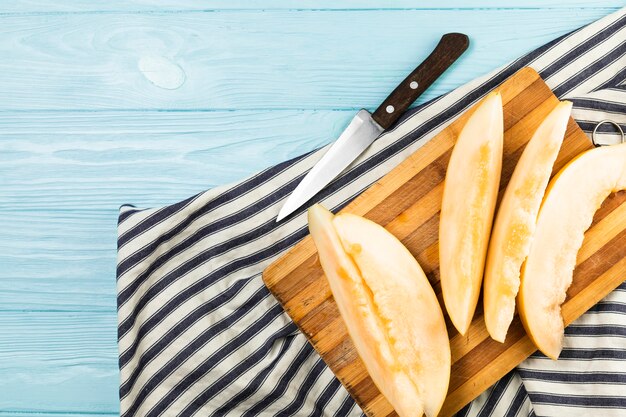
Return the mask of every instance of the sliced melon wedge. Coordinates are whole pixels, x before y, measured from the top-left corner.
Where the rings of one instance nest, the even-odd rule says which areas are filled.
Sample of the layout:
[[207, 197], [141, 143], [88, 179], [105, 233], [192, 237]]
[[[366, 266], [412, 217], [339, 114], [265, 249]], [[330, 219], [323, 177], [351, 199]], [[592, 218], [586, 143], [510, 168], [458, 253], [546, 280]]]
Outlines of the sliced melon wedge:
[[597, 148], [584, 152], [569, 163], [551, 180], [539, 212], [536, 229], [533, 237], [528, 256], [522, 269], [520, 290], [518, 296], [518, 310], [527, 333], [541, 352], [553, 359], [557, 359], [561, 351], [564, 332], [564, 324], [561, 312], [561, 306], [566, 297], [566, 292], [571, 284], [578, 251], [582, 244], [585, 232], [591, 224], [594, 214], [608, 195], [613, 192], [626, 189], [626, 144]]
[[572, 106], [571, 102], [561, 102], [550, 112], [537, 129], [526, 146], [516, 166], [499, 207], [491, 235], [485, 269], [483, 292], [484, 314], [487, 329], [492, 338], [500, 342], [504, 341], [515, 311], [515, 298], [519, 289], [521, 267], [528, 254], [539, 210], [551, 173], [565, 134]]
[[461, 334], [465, 334], [470, 325], [477, 304], [481, 286], [485, 261], [499, 185], [502, 161], [503, 143], [503, 111], [500, 93], [491, 93], [485, 98], [468, 119], [461, 131], [452, 152], [445, 179], [440, 222], [439, 240], [440, 276], [445, 305], [452, 322]]
[[437, 416], [446, 396], [449, 381], [451, 361], [449, 341], [442, 312], [434, 292], [423, 271], [409, 251], [388, 231], [375, 223], [356, 215], [342, 214], [335, 216], [320, 205], [309, 208], [309, 228], [318, 250], [320, 261], [350, 336], [373, 381], [401, 417], [416, 416]]

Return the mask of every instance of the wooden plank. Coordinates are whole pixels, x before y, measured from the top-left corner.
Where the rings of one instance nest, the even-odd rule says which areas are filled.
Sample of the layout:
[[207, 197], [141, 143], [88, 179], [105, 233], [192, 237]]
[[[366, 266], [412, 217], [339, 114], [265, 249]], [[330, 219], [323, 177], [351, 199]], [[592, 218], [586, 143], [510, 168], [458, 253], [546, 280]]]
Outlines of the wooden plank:
[[31, 415], [39, 417], [91, 417], [98, 416], [109, 417], [107, 416], [115, 417], [119, 417], [119, 411], [115, 412], [61, 412], [49, 411], [51, 412], [43, 411], [6, 411], [2, 410], [4, 411], [0, 411], [0, 417], [22, 417]]
[[116, 304], [114, 285], [116, 258], [114, 249], [116, 245], [115, 222], [117, 211], [111, 210], [107, 212], [78, 210], [56, 211], [0, 211], [0, 227], [4, 231], [0, 240], [0, 311], [42, 311], [105, 312], [111, 316], [115, 316]]
[[0, 312], [0, 375], [0, 410], [5, 413], [26, 411], [63, 412], [93, 414], [114, 412], [119, 409], [117, 391], [118, 378], [115, 315], [96, 313], [23, 312]]
[[254, 172], [320, 147], [336, 138], [354, 115], [354, 111], [309, 111], [285, 110], [276, 111], [200, 112], [51, 112], [0, 112], [3, 139], [0, 143], [0, 176], [2, 180], [0, 210], [105, 210], [108, 214], [114, 211], [123, 203], [132, 203], [142, 207], [158, 206], [179, 201], [206, 189], [238, 180]]
[[201, 12], [220, 10], [253, 10], [257, 11], [270, 10], [364, 10], [372, 12], [390, 9], [451, 9], [496, 8], [500, 9], [551, 8], [617, 8], [623, 6], [621, 2], [614, 0], [595, 0], [591, 3], [587, 0], [573, 0], [566, 2], [559, 0], [520, 0], [505, 3], [495, 0], [444, 0], [437, 2], [430, 1], [398, 0], [391, 2], [384, 0], [344, 0], [340, 2], [329, 0], [305, 0], [295, 3], [290, 0], [212, 0], [208, 2], [199, 0], [115, 0], [104, 2], [94, 2], [90, 0], [75, 0], [63, 2], [44, 0], [21, 0], [13, 2], [3, 2], [0, 6], [0, 13], [61, 13], [94, 12], [117, 12], [121, 11], [148, 12], [196, 11]]
[[[437, 294], [441, 300], [437, 252], [438, 220], [443, 182], [451, 148], [470, 110], [361, 195], [343, 210], [363, 215], [383, 225], [404, 243], [422, 265]], [[369, 416], [386, 415], [390, 410], [369, 378], [342, 324], [319, 263], [313, 241], [308, 237], [265, 270], [263, 278], [269, 288], [327, 363]], [[486, 332], [480, 304], [468, 333], [461, 337], [447, 319], [453, 361], [448, 397], [441, 412], [441, 416], [451, 416], [531, 354], [536, 349], [525, 333], [519, 318], [515, 318], [504, 345], [492, 340]], [[626, 203], [626, 192], [610, 196], [595, 216], [593, 225], [587, 233], [577, 261], [578, 265], [563, 310], [566, 323], [573, 321], [624, 281], [620, 271], [626, 263]], [[503, 96], [505, 136], [501, 195], [527, 140], [558, 101], [535, 71], [528, 68], [522, 70], [498, 88]], [[554, 173], [579, 153], [593, 146], [574, 121], [570, 119], [563, 146], [555, 164]]]
[[[433, 98], [490, 71], [559, 36], [608, 14], [606, 9], [527, 9], [514, 11], [489, 9], [478, 12], [471, 10], [383, 10], [372, 13], [361, 11], [302, 11], [279, 10], [262, 12], [262, 19], [257, 11], [235, 11], [204, 13], [182, 12], [174, 14], [144, 13], [85, 13], [38, 15], [0, 15], [3, 38], [0, 55], [7, 58], [0, 63], [0, 89], [3, 93], [0, 110], [67, 109], [100, 111], [110, 109], [212, 109], [344, 109], [375, 108], [388, 94], [432, 49], [444, 32], [459, 31], [468, 33], [472, 41], [469, 51], [425, 93], [420, 102]], [[518, 36], [521, 30], [532, 37]]]

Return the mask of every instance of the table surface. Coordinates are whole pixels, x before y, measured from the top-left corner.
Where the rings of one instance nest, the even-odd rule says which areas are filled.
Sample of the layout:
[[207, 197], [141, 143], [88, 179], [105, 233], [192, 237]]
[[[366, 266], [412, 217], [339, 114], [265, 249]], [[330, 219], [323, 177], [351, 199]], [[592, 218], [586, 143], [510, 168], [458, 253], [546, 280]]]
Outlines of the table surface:
[[263, 168], [325, 144], [335, 138], [358, 108], [374, 109], [393, 87], [428, 54], [442, 33], [453, 31], [468, 33], [472, 42], [468, 52], [418, 102], [433, 98], [499, 66], [548, 41], [624, 6], [623, 0], [516, 0], [503, 9], [496, 0], [359, 1], [213, 0], [112, 0], [105, 2], [82, 0], [22, 0], [0, 2], [0, 187], [0, 417], [118, 415], [115, 278], [117, 209], [124, 202], [146, 207], [169, 204], [211, 187], [238, 180]]

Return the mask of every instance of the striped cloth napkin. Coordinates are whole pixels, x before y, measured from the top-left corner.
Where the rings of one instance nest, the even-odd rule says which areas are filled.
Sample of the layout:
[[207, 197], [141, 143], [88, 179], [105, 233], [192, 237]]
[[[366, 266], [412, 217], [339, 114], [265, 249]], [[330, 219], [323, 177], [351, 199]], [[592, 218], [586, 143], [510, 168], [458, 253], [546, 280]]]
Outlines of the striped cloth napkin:
[[[280, 205], [298, 182], [324, 153], [323, 149], [270, 168], [239, 183], [207, 191], [179, 203], [162, 208], [145, 210], [123, 205], [119, 218], [117, 281], [121, 415], [128, 416], [359, 416], [362, 412], [263, 285], [260, 274], [271, 263], [307, 234], [304, 208], [286, 222], [274, 223]], [[589, 135], [598, 122], [607, 118], [626, 126], [626, 8], [591, 24], [560, 38], [502, 68], [413, 110], [398, 125], [383, 135], [349, 169], [318, 196], [325, 206], [338, 210], [426, 142], [488, 92], [524, 65], [535, 68], [559, 98], [574, 102], [573, 116]], [[626, 416], [626, 283], [621, 286], [567, 329], [562, 358], [556, 363], [536, 353], [460, 412], [459, 416]], [[600, 136], [605, 143], [620, 140], [604, 124]]]

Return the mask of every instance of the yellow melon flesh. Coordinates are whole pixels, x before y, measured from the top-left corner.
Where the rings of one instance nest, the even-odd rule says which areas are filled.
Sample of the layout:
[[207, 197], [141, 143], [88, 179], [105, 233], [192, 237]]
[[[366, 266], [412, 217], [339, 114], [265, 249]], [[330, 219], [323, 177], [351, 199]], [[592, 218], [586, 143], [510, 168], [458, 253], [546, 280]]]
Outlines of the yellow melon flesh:
[[534, 231], [538, 212], [556, 159], [564, 137], [572, 106], [571, 102], [561, 102], [549, 114], [534, 133], [524, 150], [516, 166], [500, 204], [491, 235], [485, 269], [483, 294], [484, 314], [487, 329], [492, 338], [500, 342], [504, 341], [515, 311], [515, 299], [519, 288], [521, 267], [529, 252], [532, 235]]
[[451, 320], [461, 334], [465, 334], [470, 325], [477, 303], [483, 276], [483, 272], [499, 185], [502, 160], [503, 138], [503, 111], [500, 93], [492, 93], [486, 97], [469, 118], [462, 129], [452, 152], [445, 179], [440, 222], [439, 240], [440, 276], [445, 305]]
[[381, 387], [392, 386], [393, 382], [389, 373], [385, 373], [385, 364], [393, 361], [393, 357], [385, 340], [385, 336], [379, 323], [380, 319], [375, 315], [370, 296], [366, 291], [360, 272], [354, 262], [345, 252], [332, 222], [334, 217], [332, 213], [320, 205], [315, 205], [308, 209], [309, 229], [318, 251], [319, 259], [328, 281], [341, 315], [344, 319], [350, 335], [359, 335], [352, 338], [360, 356], [367, 365], [370, 374], [378, 376], [377, 386]]
[[437, 416], [447, 393], [451, 362], [449, 341], [442, 312], [434, 292], [421, 268], [413, 256], [393, 235], [377, 224], [358, 216], [347, 214], [334, 216], [318, 204], [309, 209], [309, 227], [318, 250], [321, 263], [350, 336], [373, 381], [401, 417], [428, 415]]
[[591, 224], [595, 213], [607, 196], [612, 192], [626, 189], [626, 143], [613, 146], [598, 148], [587, 151], [577, 157], [564, 167], [552, 180], [549, 185], [538, 215], [537, 224], [528, 256], [522, 269], [520, 290], [518, 296], [518, 309], [524, 326], [528, 334], [535, 344], [544, 354], [553, 359], [557, 359], [562, 349], [564, 326], [560, 308], [566, 297], [566, 292], [572, 281], [578, 251], [582, 245], [584, 234]]

